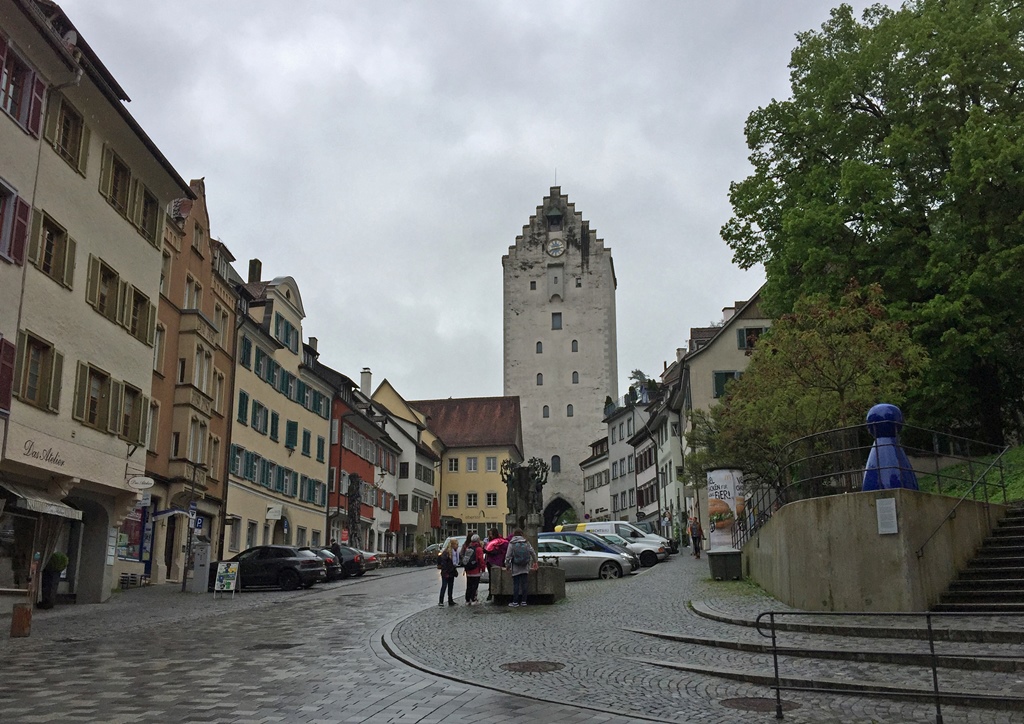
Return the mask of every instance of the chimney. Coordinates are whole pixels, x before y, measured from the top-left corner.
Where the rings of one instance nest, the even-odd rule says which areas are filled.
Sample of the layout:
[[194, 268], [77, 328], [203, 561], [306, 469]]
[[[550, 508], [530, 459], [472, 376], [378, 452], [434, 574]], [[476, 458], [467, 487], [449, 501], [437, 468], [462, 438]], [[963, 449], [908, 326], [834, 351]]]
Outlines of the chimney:
[[308, 338], [308, 345], [315, 351], [317, 351], [318, 339], [312, 336]]
[[248, 283], [256, 283], [261, 281], [262, 269], [261, 261], [258, 259], [251, 259], [249, 263]]
[[371, 396], [372, 376], [370, 368], [364, 367], [361, 372], [360, 390], [362, 394], [368, 398]]
[[725, 307], [722, 311], [723, 323], [729, 321], [733, 316], [735, 312], [735, 307]]

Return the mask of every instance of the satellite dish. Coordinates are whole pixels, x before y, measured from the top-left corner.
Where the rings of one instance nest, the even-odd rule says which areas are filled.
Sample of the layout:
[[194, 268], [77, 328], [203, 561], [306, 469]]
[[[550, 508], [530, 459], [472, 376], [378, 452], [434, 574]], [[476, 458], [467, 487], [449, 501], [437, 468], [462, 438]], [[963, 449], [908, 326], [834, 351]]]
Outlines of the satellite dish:
[[143, 476], [136, 476], [131, 478], [127, 481], [127, 485], [131, 488], [137, 490], [145, 490], [151, 488], [155, 485], [155, 481], [152, 478]]

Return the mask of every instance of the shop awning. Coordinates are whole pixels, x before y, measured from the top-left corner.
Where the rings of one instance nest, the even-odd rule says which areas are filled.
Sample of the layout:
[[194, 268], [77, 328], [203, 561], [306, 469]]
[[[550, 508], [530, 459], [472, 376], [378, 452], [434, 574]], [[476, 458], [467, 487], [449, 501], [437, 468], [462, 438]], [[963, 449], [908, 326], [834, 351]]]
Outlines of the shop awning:
[[18, 499], [14, 504], [15, 507], [45, 514], [58, 516], [76, 520], [82, 520], [82, 512], [62, 502], [56, 497], [44, 491], [26, 487], [4, 481], [0, 486]]

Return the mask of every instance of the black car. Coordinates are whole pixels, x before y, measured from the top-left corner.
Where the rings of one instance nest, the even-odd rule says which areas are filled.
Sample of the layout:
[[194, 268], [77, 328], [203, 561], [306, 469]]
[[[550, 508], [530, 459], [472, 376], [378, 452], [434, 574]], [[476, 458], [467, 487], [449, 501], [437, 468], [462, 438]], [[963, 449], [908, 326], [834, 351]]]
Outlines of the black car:
[[625, 553], [629, 554], [631, 569], [636, 570], [640, 568], [640, 560], [635, 554], [623, 547], [614, 544], [593, 533], [578, 531], [563, 531], [559, 532], [543, 532], [538, 535], [538, 539], [553, 539], [565, 541], [585, 551], [600, 551], [617, 554]]
[[[265, 586], [276, 586], [284, 590], [292, 590], [301, 586], [308, 588], [327, 577], [324, 561], [315, 553], [307, 549], [303, 550], [294, 547], [281, 545], [269, 545], [248, 548], [227, 561], [238, 563], [238, 588]], [[217, 562], [210, 565], [209, 587], [212, 591], [217, 572]]]
[[342, 579], [351, 576], [362, 576], [366, 570], [364, 564], [363, 555], [360, 551], [344, 545], [340, 545], [341, 555]]
[[327, 581], [333, 581], [345, 577], [341, 561], [329, 548], [319, 547], [304, 547], [299, 550], [309, 550], [313, 552], [324, 561], [326, 569]]

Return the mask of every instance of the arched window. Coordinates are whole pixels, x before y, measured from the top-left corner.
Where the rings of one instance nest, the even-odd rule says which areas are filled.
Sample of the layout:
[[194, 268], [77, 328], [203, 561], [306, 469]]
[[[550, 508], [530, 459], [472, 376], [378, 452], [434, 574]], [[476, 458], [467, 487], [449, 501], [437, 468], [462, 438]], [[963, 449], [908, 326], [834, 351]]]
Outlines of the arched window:
[[573, 406], [572, 404], [568, 404], [566, 409], [566, 413], [567, 417], [573, 417], [574, 413]]
[[536, 346], [536, 353], [540, 355], [543, 351], [543, 344], [541, 341], [537, 341]]
[[576, 340], [572, 340], [571, 347], [571, 351], [574, 353], [578, 352], [578, 341]]
[[542, 416], [545, 418], [549, 418], [550, 414], [549, 408], [546, 404], [544, 407], [543, 405]]
[[556, 473], [560, 472], [560, 456], [555, 455], [551, 457], [550, 472]]
[[537, 386], [542, 386], [543, 384], [543, 375], [542, 373], [538, 373], [536, 377], [536, 382]]
[[573, 371], [572, 374], [572, 384], [578, 384], [579, 382], [579, 374], [577, 371]]

